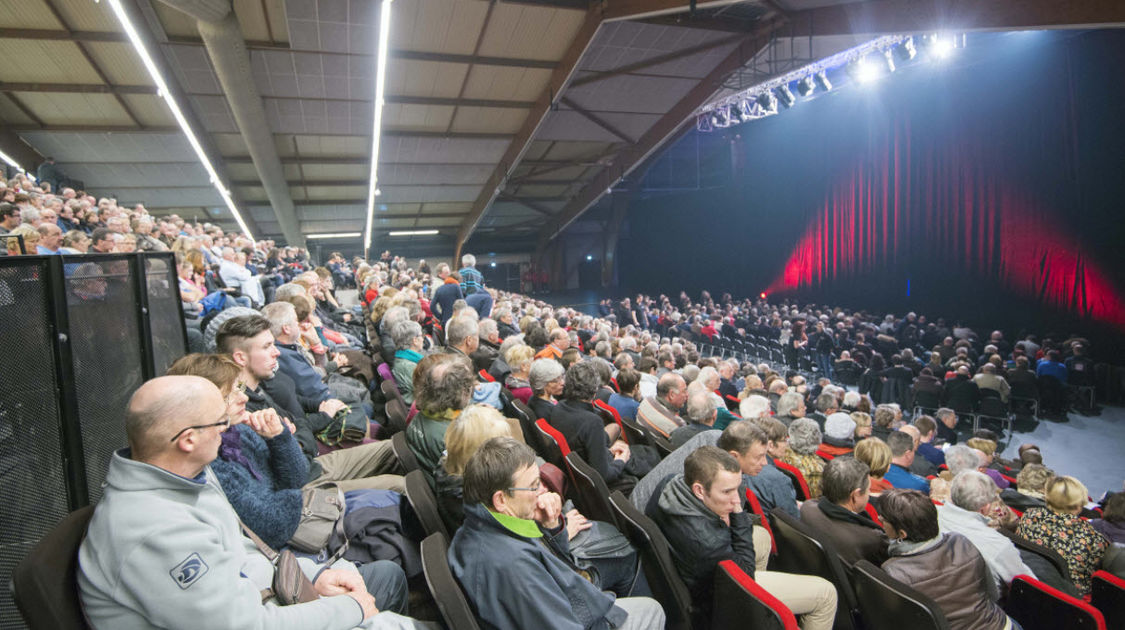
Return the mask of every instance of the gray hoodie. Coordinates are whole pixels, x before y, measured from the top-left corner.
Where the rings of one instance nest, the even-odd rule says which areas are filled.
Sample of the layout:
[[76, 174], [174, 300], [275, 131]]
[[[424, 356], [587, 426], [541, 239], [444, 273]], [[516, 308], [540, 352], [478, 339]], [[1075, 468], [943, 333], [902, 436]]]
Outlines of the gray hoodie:
[[[281, 607], [272, 600], [262, 603], [261, 591], [271, 586], [273, 566], [240, 531], [236, 516], [209, 466], [197, 479], [184, 478], [154, 466], [129, 459], [127, 449], [114, 454], [108, 470], [105, 490], [79, 551], [79, 585], [82, 604], [93, 627], [120, 630], [157, 628], [258, 629], [349, 629], [364, 623], [360, 604], [348, 596], [325, 597], [311, 603]], [[310, 562], [301, 566], [311, 579], [317, 567]]]

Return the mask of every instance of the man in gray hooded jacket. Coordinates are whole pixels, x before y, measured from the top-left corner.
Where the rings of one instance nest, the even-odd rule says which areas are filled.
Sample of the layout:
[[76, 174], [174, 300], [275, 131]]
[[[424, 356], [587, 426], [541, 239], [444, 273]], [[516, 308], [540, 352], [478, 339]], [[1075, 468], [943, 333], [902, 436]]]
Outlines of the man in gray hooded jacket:
[[241, 532], [238, 519], [208, 465], [217, 455], [221, 432], [229, 426], [228, 405], [215, 385], [196, 376], [169, 376], [147, 381], [131, 398], [126, 414], [126, 430], [130, 448], [115, 453], [109, 467], [104, 494], [96, 509], [79, 552], [79, 588], [83, 606], [93, 628], [201, 628], [342, 629], [353, 628], [392, 629], [421, 627], [411, 619], [379, 610], [355, 567], [343, 561], [331, 569], [303, 561], [302, 566], [321, 598], [308, 603], [281, 607], [266, 592], [273, 580], [274, 567]]

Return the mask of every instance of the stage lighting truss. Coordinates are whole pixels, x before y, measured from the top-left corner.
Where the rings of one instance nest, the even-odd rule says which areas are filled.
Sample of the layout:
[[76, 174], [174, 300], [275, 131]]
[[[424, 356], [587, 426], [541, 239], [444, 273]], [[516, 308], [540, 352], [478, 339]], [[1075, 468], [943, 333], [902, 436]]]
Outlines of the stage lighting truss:
[[[787, 109], [793, 107], [802, 99], [809, 99], [830, 92], [834, 86], [827, 73], [841, 68], [850, 81], [859, 84], [868, 83], [895, 72], [899, 66], [915, 63], [919, 58], [919, 49], [926, 53], [923, 57], [930, 59], [940, 59], [949, 55], [954, 48], [965, 47], [965, 35], [926, 34], [922, 35], [893, 35], [881, 37], [823, 59], [765, 82], [750, 87], [707, 104], [697, 112], [697, 130], [707, 132], [758, 119], [778, 113], [779, 107]], [[791, 85], [797, 89], [795, 95]]]

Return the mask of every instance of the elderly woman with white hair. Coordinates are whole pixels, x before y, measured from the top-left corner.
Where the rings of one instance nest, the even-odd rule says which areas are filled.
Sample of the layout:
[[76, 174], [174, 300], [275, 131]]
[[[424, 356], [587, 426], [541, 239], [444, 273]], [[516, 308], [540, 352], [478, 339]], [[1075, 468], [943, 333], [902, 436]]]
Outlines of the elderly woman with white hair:
[[743, 399], [740, 404], [740, 413], [744, 419], [750, 420], [769, 416], [770, 410], [770, 404], [767, 397], [756, 395], [750, 395]]
[[784, 454], [783, 461], [795, 467], [802, 473], [809, 488], [810, 498], [818, 498], [821, 494], [821, 480], [825, 461], [815, 454], [822, 441], [822, 433], [816, 422], [806, 418], [796, 418], [789, 426], [789, 447]]
[[543, 418], [549, 421], [557, 401], [557, 397], [562, 395], [565, 381], [565, 370], [559, 362], [553, 359], [535, 359], [530, 367], [528, 379], [533, 395], [529, 400], [528, 405], [536, 418]]
[[704, 391], [708, 393], [717, 411], [713, 429], [724, 430], [731, 422], [740, 419], [728, 410], [722, 396], [717, 393], [721, 380], [719, 372], [713, 366], [706, 366], [700, 370], [698, 377], [688, 386], [689, 395], [694, 391]]
[[413, 404], [414, 396], [413, 375], [418, 363], [423, 357], [424, 336], [421, 326], [416, 322], [407, 320], [398, 322], [391, 330], [391, 335], [397, 348], [392, 373], [396, 384], [404, 400], [408, 405]]

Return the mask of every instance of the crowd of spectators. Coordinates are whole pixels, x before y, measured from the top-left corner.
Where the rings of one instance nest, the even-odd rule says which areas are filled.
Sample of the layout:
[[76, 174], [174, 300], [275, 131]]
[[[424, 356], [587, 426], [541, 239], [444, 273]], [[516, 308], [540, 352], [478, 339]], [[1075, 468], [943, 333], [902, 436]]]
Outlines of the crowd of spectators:
[[[717, 563], [730, 560], [799, 616], [802, 628], [831, 628], [841, 599], [825, 579], [770, 570], [770, 534], [748, 500], [798, 519], [827, 539], [847, 564], [866, 559], [934, 599], [953, 628], [1016, 628], [1002, 606], [1014, 576], [1029, 575], [1072, 595], [1087, 595], [1098, 567], [1122, 574], [1123, 494], [1112, 494], [1096, 506], [1079, 479], [1049, 469], [1049, 447], [1024, 446], [1016, 460], [1002, 460], [996, 433], [966, 430], [963, 418], [986, 396], [1011, 404], [1027, 380], [1082, 388], [1093, 378], [1085, 339], [1025, 336], [1010, 344], [998, 330], [982, 341], [970, 328], [910, 314], [898, 318], [783, 302], [662, 296], [603, 301], [596, 316], [489, 288], [470, 254], [456, 266], [409, 262], [386, 253], [372, 262], [333, 254], [319, 266], [305, 252], [168, 216], [159, 218], [66, 188], [55, 194], [17, 178], [0, 192], [0, 230], [10, 255], [174, 251], [191, 352], [134, 394], [125, 419], [130, 449], [116, 453], [79, 562], [82, 600], [95, 627], [159, 625], [174, 615], [231, 615], [242, 626], [288, 618], [294, 627], [426, 627], [408, 617], [407, 592], [420, 573], [416, 532], [399, 517], [404, 471], [389, 438], [400, 431], [452, 535], [447, 560], [483, 627], [662, 628], [666, 611], [652, 596], [638, 552], [624, 533], [556, 493], [562, 473], [512, 413], [515, 407], [547, 422], [610, 488], [621, 492], [666, 535], [676, 572], [691, 594], [693, 622], [707, 626]], [[245, 530], [274, 549], [297, 549], [320, 600], [280, 607], [260, 593], [270, 586], [270, 570]], [[317, 490], [338, 498], [341, 533], [308, 550], [304, 524]], [[779, 351], [774, 361], [752, 362], [723, 351], [729, 342]], [[1057, 551], [1065, 563], [1065, 572], [1013, 542], [1017, 538]], [[341, 287], [355, 288], [359, 304], [344, 305], [336, 296]]]

